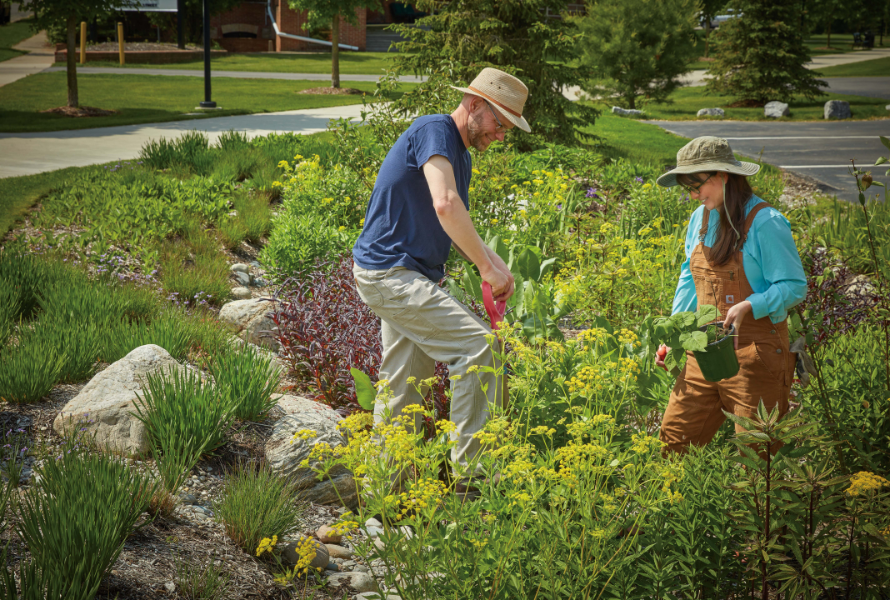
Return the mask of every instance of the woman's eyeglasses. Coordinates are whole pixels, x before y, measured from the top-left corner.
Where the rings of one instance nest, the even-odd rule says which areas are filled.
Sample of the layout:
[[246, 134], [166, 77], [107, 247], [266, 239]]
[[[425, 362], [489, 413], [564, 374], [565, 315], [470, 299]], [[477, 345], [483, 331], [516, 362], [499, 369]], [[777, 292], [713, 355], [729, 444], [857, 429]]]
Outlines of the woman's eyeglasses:
[[678, 181], [679, 185], [690, 194], [694, 192], [698, 193], [703, 185], [714, 175], [713, 173], [708, 175], [705, 179], [692, 184], [688, 184], [684, 183]]

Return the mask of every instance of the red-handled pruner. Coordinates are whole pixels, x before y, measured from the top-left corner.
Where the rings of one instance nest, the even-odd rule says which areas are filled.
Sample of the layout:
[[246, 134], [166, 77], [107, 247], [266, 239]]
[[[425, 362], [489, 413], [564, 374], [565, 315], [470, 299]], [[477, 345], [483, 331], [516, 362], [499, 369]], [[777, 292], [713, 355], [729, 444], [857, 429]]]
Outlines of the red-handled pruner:
[[492, 330], [498, 330], [500, 322], [502, 322], [506, 313], [506, 309], [507, 305], [506, 301], [494, 301], [492, 289], [489, 283], [482, 281], [482, 288], [484, 306], [491, 322]]

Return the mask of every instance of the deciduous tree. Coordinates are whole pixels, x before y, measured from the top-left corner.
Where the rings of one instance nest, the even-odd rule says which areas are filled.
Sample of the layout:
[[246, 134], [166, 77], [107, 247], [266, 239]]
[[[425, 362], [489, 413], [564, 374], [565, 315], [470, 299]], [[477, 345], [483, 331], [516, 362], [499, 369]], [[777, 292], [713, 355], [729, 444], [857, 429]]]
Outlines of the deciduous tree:
[[787, 102], [797, 95], [813, 98], [824, 93], [818, 87], [826, 85], [824, 81], [817, 80], [813, 72], [804, 66], [810, 59], [809, 51], [804, 42], [804, 33], [800, 27], [800, 4], [771, 0], [732, 0], [729, 5], [738, 16], [721, 24], [714, 37], [715, 60], [707, 72], [711, 76], [707, 84], [709, 90], [734, 97], [741, 103], [761, 106], [772, 99]]
[[296, 10], [306, 10], [308, 18], [305, 28], [308, 29], [316, 27], [322, 24], [330, 25], [331, 29], [332, 55], [332, 79], [331, 84], [333, 88], [340, 88], [339, 65], [339, 31], [341, 19], [357, 26], [356, 9], [380, 5], [376, 0], [288, 0], [290, 7]]
[[22, 11], [32, 11], [35, 17], [34, 24], [35, 29], [40, 30], [56, 25], [60, 22], [65, 22], [67, 59], [67, 87], [68, 93], [67, 106], [75, 108], [79, 107], [79, 102], [76, 69], [76, 51], [78, 24], [82, 21], [90, 21], [95, 18], [104, 17], [113, 12], [121, 3], [114, 0], [24, 0], [21, 7]]
[[630, 108], [636, 108], [637, 97], [646, 96], [661, 102], [680, 84], [678, 77], [689, 70], [687, 65], [696, 58], [694, 25], [698, 8], [696, 0], [588, 0], [586, 16], [575, 18], [584, 39], [579, 46], [583, 63], [589, 66], [598, 78], [594, 85], [587, 85], [587, 92], [594, 94], [619, 94]]

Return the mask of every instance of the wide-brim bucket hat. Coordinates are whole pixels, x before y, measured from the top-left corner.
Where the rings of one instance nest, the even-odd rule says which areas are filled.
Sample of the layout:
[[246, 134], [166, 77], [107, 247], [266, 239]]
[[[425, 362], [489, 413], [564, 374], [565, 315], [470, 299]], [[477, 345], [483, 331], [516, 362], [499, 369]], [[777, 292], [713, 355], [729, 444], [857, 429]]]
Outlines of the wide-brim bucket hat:
[[530, 126], [522, 115], [523, 109], [528, 96], [528, 88], [517, 78], [497, 69], [485, 67], [467, 88], [454, 86], [450, 86], [467, 94], [478, 96], [492, 103], [505, 118], [525, 132], [530, 132]]
[[727, 140], [722, 138], [710, 136], [703, 136], [694, 139], [680, 149], [677, 154], [677, 164], [675, 168], [659, 177], [656, 182], [659, 186], [670, 187], [678, 185], [677, 175], [705, 172], [724, 172], [747, 176], [755, 175], [761, 169], [759, 164], [740, 161], [736, 159]]

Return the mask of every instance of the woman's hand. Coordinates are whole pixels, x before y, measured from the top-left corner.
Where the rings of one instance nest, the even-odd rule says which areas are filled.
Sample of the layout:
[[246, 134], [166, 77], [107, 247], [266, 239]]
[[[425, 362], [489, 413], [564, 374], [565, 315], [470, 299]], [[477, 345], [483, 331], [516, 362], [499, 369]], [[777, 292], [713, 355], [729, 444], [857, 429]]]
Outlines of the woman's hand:
[[664, 360], [667, 354], [671, 349], [665, 345], [661, 344], [656, 353], [656, 357], [655, 364], [662, 368], [666, 371], [668, 370], [664, 362]]
[[746, 300], [730, 308], [724, 320], [724, 327], [729, 327], [735, 324], [735, 333], [734, 346], [736, 350], [738, 349], [741, 324], [745, 316], [752, 311], [752, 306], [750, 302]]

